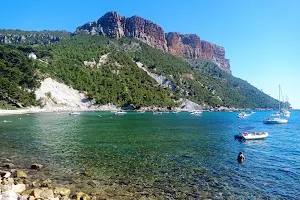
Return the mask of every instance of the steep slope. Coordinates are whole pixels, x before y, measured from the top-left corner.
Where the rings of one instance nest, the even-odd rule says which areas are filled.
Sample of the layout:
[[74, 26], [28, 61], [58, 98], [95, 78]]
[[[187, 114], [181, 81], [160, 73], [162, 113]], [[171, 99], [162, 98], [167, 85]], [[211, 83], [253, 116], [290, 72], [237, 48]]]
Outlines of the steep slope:
[[[133, 105], [137, 108], [141, 106], [173, 106], [177, 104], [172, 100], [170, 89], [163, 88], [158, 85], [155, 80], [150, 77], [141, 69], [135, 64], [129, 54], [119, 48], [118, 41], [112, 40], [106, 37], [78, 36], [63, 41], [45, 47], [51, 52], [51, 56], [42, 58], [50, 64], [38, 63], [39, 69], [42, 73], [47, 74], [81, 91], [86, 91], [88, 96], [98, 104], [104, 104], [111, 103], [118, 106], [122, 106]], [[99, 63], [104, 54], [107, 61]]]
[[95, 105], [94, 102], [87, 98], [86, 93], [80, 92], [65, 84], [56, 81], [51, 78], [45, 78], [41, 83], [40, 87], [35, 91], [36, 97], [40, 102], [41, 106], [45, 111], [49, 110], [50, 111], [55, 111], [74, 110], [78, 111], [83, 110], [93, 110], [91, 109], [100, 110], [116, 110], [117, 108], [113, 105]]
[[24, 48], [20, 47], [18, 48], [14, 46], [0, 45], [0, 107], [4, 108], [19, 107], [28, 106], [37, 104], [33, 90], [39, 85], [35, 72], [34, 64], [26, 57], [26, 53], [23, 52]]
[[[100, 104], [112, 103], [119, 106], [123, 106], [132, 104], [137, 107], [144, 106], [162, 106], [175, 105], [174, 100], [178, 100], [181, 98], [191, 100], [199, 104], [208, 106], [222, 106], [244, 108], [277, 108], [277, 101], [258, 90], [246, 82], [232, 76], [219, 69], [214, 63], [202, 60], [191, 60], [188, 62], [182, 58], [170, 55], [170, 54], [149, 46], [143, 42], [125, 37], [117, 40], [102, 36], [79, 35], [44, 47], [38, 51], [47, 51], [49, 55], [42, 58], [43, 60], [47, 60], [47, 64], [39, 62], [39, 70], [43, 73], [56, 78], [80, 91], [86, 91], [91, 99]], [[161, 86], [152, 77], [164, 77]], [[173, 84], [167, 84], [171, 87], [162, 86], [167, 82]], [[103, 63], [103, 56], [107, 57]], [[138, 66], [139, 62], [143, 66]], [[146, 71], [140, 68], [148, 69]], [[151, 72], [151, 76], [147, 75]]]
[[[247, 82], [241, 79], [228, 74], [221, 70], [213, 63], [208, 61], [198, 60], [192, 60], [188, 60], [189, 65], [193, 70], [198, 72], [209, 78], [210, 84], [215, 88], [217, 88], [216, 92], [223, 101], [223, 105], [230, 105], [234, 104], [238, 107], [249, 108], [271, 108], [276, 109], [278, 106], [278, 100], [277, 100], [262, 92]], [[225, 98], [229, 96], [231, 98]]]

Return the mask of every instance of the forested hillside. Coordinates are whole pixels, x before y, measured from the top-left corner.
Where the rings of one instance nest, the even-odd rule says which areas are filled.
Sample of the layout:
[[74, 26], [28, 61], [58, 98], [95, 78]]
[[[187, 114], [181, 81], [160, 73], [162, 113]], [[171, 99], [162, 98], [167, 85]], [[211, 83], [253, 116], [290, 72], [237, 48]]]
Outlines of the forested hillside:
[[[130, 104], [138, 106], [161, 105], [161, 106], [174, 105], [173, 100], [177, 100], [180, 98], [186, 98], [203, 105], [235, 107], [242, 108], [276, 108], [278, 104], [276, 100], [268, 96], [246, 82], [223, 72], [211, 62], [198, 60], [188, 61], [180, 57], [173, 56], [169, 54], [153, 48], [139, 41], [133, 39], [125, 38], [117, 40], [102, 36], [79, 35], [73, 37], [69, 40], [65, 40], [57, 43], [44, 46], [51, 55], [48, 59], [50, 65], [42, 64], [41, 66], [42, 72], [49, 74], [72, 86], [77, 89], [88, 92], [89, 97], [93, 98], [98, 103], [102, 104], [110, 102], [120, 106]], [[154, 73], [164, 75], [176, 85], [173, 91], [169, 88], [162, 88], [142, 70], [138, 68], [134, 61], [138, 61], [144, 64], [145, 68]], [[107, 61], [101, 64], [100, 60], [102, 55], [107, 55]], [[84, 62], [91, 62], [85, 66]]]
[[33, 62], [26, 57], [24, 52], [27, 48], [11, 46], [6, 46], [0, 45], [0, 107], [3, 108], [24, 107], [22, 106], [36, 105], [34, 90], [39, 84], [38, 80], [35, 74], [36, 70], [34, 66]]
[[[214, 64], [208, 61], [198, 60], [187, 60], [153, 48], [137, 40], [124, 38], [118, 40], [102, 36], [77, 35], [54, 43], [29, 46], [1, 46], [1, 52], [7, 52], [1, 54], [1, 81], [6, 84], [10, 83], [19, 92], [8, 92], [8, 87], [2, 87], [2, 92], [9, 96], [25, 105], [36, 104], [33, 93], [23, 88], [33, 88], [37, 86], [38, 77], [52, 77], [81, 91], [87, 92], [88, 97], [98, 104], [112, 103], [119, 106], [133, 105], [137, 107], [144, 106], [179, 106], [176, 102], [179, 98], [189, 99], [201, 105], [234, 107], [241, 108], [277, 108], [277, 101], [255, 88], [245, 81], [223, 72]], [[158, 75], [164, 75], [167, 81], [172, 81], [175, 87], [171, 88], [162, 87], [144, 71], [137, 66], [136, 62], [142, 63], [147, 70]], [[25, 56], [34, 51], [39, 59], [31, 61]], [[16, 70], [16, 73], [11, 73], [11, 70]], [[20, 65], [21, 60], [24, 64]]]
[[[43, 57], [50, 64], [40, 63], [39, 66], [41, 72], [57, 79], [81, 91], [86, 91], [89, 97], [93, 99], [98, 104], [103, 104], [112, 103], [118, 106], [126, 106], [132, 104], [137, 107], [144, 106], [152, 106], [156, 105], [163, 106], [175, 106], [176, 104], [171, 96], [171, 90], [162, 88], [150, 77], [143, 70], [138, 68], [128, 53], [118, 48], [118, 42], [105, 37], [93, 36], [77, 36], [67, 40], [46, 46], [51, 55]], [[101, 63], [99, 61], [102, 55], [107, 58]], [[85, 62], [94, 64], [84, 64]]]

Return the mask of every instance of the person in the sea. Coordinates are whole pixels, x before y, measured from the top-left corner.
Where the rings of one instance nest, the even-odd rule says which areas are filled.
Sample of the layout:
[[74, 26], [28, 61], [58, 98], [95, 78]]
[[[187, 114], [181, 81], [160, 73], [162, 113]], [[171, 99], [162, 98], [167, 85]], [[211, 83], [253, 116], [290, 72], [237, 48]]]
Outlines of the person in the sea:
[[238, 162], [243, 162], [246, 158], [242, 152], [239, 153], [237, 158]]

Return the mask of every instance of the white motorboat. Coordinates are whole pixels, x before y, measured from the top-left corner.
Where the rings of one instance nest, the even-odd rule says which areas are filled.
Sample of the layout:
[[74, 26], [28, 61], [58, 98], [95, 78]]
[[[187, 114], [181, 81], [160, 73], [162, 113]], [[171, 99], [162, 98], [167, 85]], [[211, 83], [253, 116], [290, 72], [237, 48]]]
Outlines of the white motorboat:
[[252, 115], [250, 114], [245, 113], [247, 112], [242, 112], [238, 113], [237, 117], [240, 118], [246, 118]]
[[252, 131], [254, 132], [244, 132], [234, 136], [236, 137], [234, 138], [248, 140], [263, 139], [267, 137], [268, 137], [269, 133], [268, 135], [268, 132], [258, 132]]
[[79, 116], [80, 114], [80, 112], [72, 112], [70, 113], [69, 114], [69, 115], [74, 116]]
[[161, 114], [159, 115], [164, 114], [162, 112], [158, 111], [153, 111], [153, 115], [158, 115]]
[[122, 111], [118, 111], [113, 114], [118, 115], [123, 115], [128, 113], [126, 112]]
[[257, 112], [252, 111], [249, 113], [250, 112], [247, 113], [243, 111], [237, 114], [238, 119], [239, 118], [247, 118], [256, 113]]
[[238, 128], [239, 130], [239, 134], [234, 136], [236, 139], [248, 140], [263, 139], [269, 136], [268, 132], [259, 132], [255, 131], [249, 132], [246, 130], [250, 130], [256, 127], [252, 127], [248, 126], [249, 127], [243, 127], [239, 126]]
[[200, 116], [202, 113], [202, 111], [192, 111], [194, 112], [190, 113], [190, 115], [196, 116]]
[[277, 117], [279, 118], [268, 118], [264, 119], [263, 123], [266, 124], [285, 124], [289, 121], [288, 120], [283, 118]]

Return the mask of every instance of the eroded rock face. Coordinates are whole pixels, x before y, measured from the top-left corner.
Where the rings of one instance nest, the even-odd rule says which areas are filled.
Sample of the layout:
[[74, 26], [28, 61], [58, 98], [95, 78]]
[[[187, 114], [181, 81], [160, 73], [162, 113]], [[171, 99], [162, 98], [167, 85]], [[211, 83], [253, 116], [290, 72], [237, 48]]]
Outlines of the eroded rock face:
[[214, 44], [206, 41], [200, 40], [200, 37], [194, 34], [181, 34], [177, 32], [171, 32], [166, 34], [166, 38], [168, 49], [170, 53], [177, 56], [181, 56], [194, 59], [203, 59], [211, 61], [218, 65], [221, 69], [230, 74], [231, 74], [229, 59], [225, 59], [225, 50], [224, 48]]
[[194, 34], [181, 34], [177, 32], [172, 32], [165, 34], [162, 28], [154, 23], [141, 17], [135, 16], [128, 18], [120, 16], [117, 12], [109, 12], [96, 21], [87, 23], [77, 28], [75, 34], [85, 33], [94, 35], [95, 34], [116, 38], [129, 37], [135, 38], [151, 46], [172, 54], [178, 56], [195, 59], [203, 59], [211, 61], [218, 65], [224, 71], [231, 74], [230, 65], [229, 60], [225, 58], [225, 49], [212, 43], [200, 40], [200, 37]]
[[87, 23], [77, 28], [75, 33], [78, 34], [83, 32], [83, 33], [102, 35], [115, 38], [120, 38], [124, 36], [135, 38], [140, 40], [146, 43], [151, 46], [167, 51], [167, 47], [163, 29], [159, 26], [150, 21], [140, 17], [135, 16], [128, 18], [120, 16], [117, 12], [109, 12], [96, 21]]

